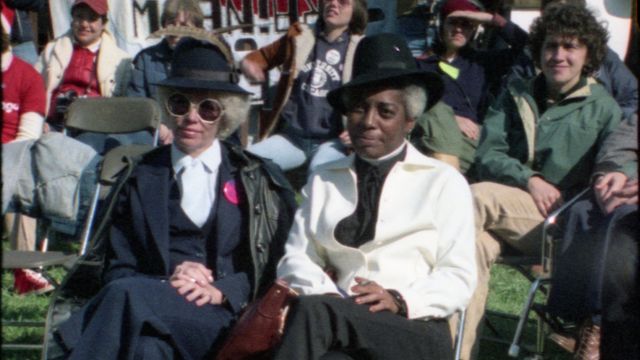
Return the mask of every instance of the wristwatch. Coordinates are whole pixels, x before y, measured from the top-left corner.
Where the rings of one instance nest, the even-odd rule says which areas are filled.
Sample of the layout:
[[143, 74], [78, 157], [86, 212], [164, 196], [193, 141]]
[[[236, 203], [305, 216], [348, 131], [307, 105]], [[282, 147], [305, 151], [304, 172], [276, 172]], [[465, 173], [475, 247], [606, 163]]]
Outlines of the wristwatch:
[[396, 290], [391, 289], [387, 289], [387, 292], [392, 295], [394, 299], [394, 303], [395, 303], [399, 310], [398, 310], [397, 314], [404, 317], [407, 317], [408, 313], [407, 312], [407, 306], [405, 301], [401, 294]]

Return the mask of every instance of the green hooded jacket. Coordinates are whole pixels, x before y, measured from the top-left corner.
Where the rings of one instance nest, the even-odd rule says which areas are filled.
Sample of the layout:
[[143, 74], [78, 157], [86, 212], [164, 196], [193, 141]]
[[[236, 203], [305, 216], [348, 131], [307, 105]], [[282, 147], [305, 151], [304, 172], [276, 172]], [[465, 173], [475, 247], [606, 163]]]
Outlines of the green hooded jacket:
[[533, 95], [535, 78], [527, 80], [517, 79], [511, 82], [487, 113], [475, 159], [479, 180], [496, 182], [526, 189], [529, 178], [534, 175], [540, 176], [555, 186], [567, 196], [587, 187], [594, 167], [596, 155], [603, 141], [621, 121], [622, 113], [615, 101], [595, 79], [587, 78], [586, 85], [569, 94], [566, 98], [550, 106], [541, 115]]

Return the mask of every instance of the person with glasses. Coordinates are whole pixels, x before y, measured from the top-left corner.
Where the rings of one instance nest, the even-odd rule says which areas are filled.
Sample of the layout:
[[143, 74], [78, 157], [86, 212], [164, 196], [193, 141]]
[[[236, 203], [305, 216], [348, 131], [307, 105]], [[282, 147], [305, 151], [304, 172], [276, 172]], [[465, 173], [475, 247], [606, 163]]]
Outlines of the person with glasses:
[[44, 79], [47, 93], [47, 115], [45, 128], [60, 131], [63, 126], [63, 112], [67, 108], [63, 105], [78, 97], [108, 97], [125, 95], [131, 72], [131, 59], [128, 53], [118, 47], [112, 34], [106, 29], [108, 8], [108, 0], [75, 0], [71, 9], [72, 20], [70, 31], [47, 44], [35, 66]]
[[237, 84], [238, 80], [227, 46], [216, 40], [218, 44], [186, 37], [176, 47], [168, 79], [158, 82], [160, 99], [175, 137], [173, 144], [162, 146], [143, 155], [119, 194], [113, 213], [104, 274], [105, 287], [58, 329], [55, 338], [70, 359], [196, 359], [213, 358], [222, 338], [246, 304], [267, 290], [274, 280], [276, 263], [284, 251], [284, 242], [292, 221], [295, 204], [294, 194], [278, 167], [223, 140], [248, 118], [249, 94]]
[[[170, 64], [175, 47], [180, 38], [179, 36], [167, 35], [158, 43], [142, 50], [134, 57], [132, 75], [127, 90], [127, 96], [144, 97], [158, 99], [158, 92], [156, 83], [164, 79], [168, 76]], [[204, 28], [204, 16], [198, 2], [194, 0], [167, 0], [164, 4], [160, 21], [163, 29], [169, 26], [181, 26], [199, 28]], [[173, 135], [164, 124], [160, 124], [159, 133], [159, 141], [164, 144], [169, 144], [173, 139]]]
[[[509, 70], [518, 57], [523, 51], [528, 39], [527, 33], [512, 22], [507, 21], [500, 15], [482, 11], [479, 4], [470, 0], [445, 0], [439, 10], [439, 36], [432, 50], [434, 55], [418, 62], [421, 68], [441, 74], [445, 85], [445, 90], [442, 101], [453, 109], [456, 121], [464, 140], [461, 148], [455, 152], [458, 157], [461, 171], [466, 174], [471, 167], [486, 109], [490, 98], [489, 93], [492, 83], [500, 80]], [[480, 23], [484, 26], [493, 26], [500, 29], [499, 35], [511, 48], [501, 50], [479, 50], [474, 48], [473, 41]], [[440, 134], [433, 134], [433, 138], [438, 138]]]

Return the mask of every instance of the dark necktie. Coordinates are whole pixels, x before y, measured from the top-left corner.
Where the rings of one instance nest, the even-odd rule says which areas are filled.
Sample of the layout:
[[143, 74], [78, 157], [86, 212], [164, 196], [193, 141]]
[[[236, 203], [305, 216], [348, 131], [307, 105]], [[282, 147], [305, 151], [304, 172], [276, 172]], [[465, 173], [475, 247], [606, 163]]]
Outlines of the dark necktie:
[[399, 154], [378, 165], [371, 164], [357, 157], [355, 160], [355, 167], [357, 182], [357, 189], [358, 195], [356, 208], [353, 213], [339, 222], [335, 230], [335, 236], [338, 241], [344, 245], [354, 247], [358, 247], [375, 238], [375, 230], [378, 214], [378, 209], [382, 188], [387, 175], [396, 162], [403, 159], [406, 153], [406, 149]]

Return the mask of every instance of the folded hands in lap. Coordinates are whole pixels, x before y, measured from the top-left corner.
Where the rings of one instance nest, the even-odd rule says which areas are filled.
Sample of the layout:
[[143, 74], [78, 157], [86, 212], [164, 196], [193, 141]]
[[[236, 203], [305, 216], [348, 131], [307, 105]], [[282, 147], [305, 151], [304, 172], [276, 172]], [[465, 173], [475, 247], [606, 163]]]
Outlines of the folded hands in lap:
[[213, 285], [214, 279], [211, 270], [207, 268], [202, 264], [194, 262], [186, 261], [176, 267], [170, 279], [171, 285], [176, 288], [179, 294], [184, 296], [188, 301], [193, 302], [198, 306], [202, 306], [206, 304], [212, 304], [217, 305], [223, 302], [223, 293]]

